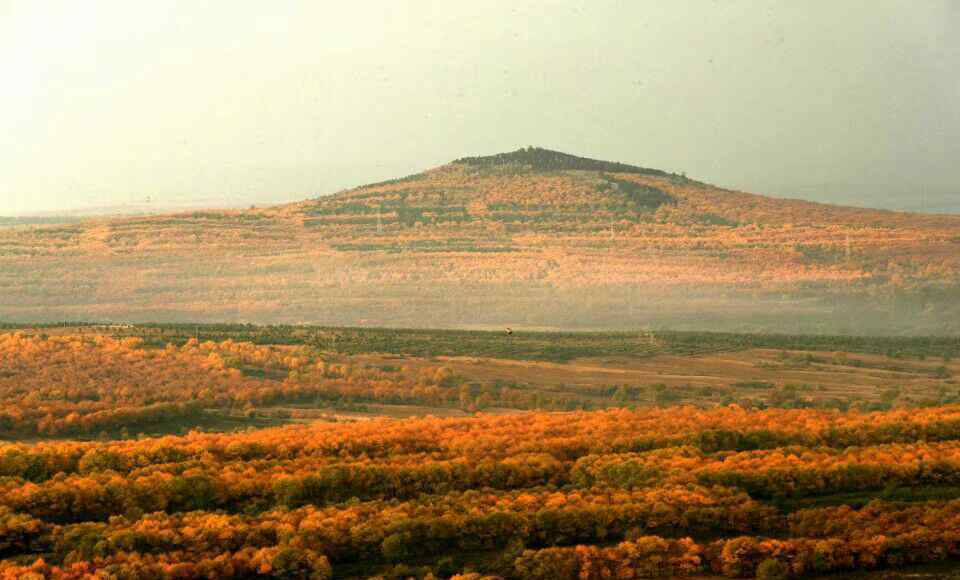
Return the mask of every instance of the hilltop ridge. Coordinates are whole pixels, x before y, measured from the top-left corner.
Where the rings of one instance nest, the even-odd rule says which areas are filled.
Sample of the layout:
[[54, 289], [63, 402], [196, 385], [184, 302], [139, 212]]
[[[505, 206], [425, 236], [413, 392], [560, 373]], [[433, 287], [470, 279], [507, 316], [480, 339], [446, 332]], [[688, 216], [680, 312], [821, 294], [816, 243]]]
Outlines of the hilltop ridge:
[[615, 162], [605, 161], [582, 157], [543, 148], [530, 146], [513, 151], [485, 156], [464, 157], [456, 159], [451, 163], [482, 167], [489, 167], [513, 165], [524, 166], [536, 171], [553, 171], [570, 170], [593, 171], [620, 173], [633, 173], [664, 176], [670, 175], [664, 171]]

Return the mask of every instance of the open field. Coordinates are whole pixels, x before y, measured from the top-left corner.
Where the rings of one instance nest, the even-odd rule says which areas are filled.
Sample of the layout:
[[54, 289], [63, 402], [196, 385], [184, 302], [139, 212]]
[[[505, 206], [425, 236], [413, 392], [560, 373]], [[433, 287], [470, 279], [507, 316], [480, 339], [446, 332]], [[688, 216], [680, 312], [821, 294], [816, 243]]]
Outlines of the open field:
[[804, 337], [685, 333], [513, 333], [283, 327], [62, 326], [25, 328], [0, 336], [0, 386], [5, 396], [0, 412], [0, 434], [12, 439], [45, 436], [93, 438], [183, 433], [190, 429], [233, 430], [315, 420], [351, 420], [373, 416], [446, 416], [526, 410], [565, 410], [678, 405], [849, 409], [874, 410], [941, 405], [960, 401], [960, 359], [954, 358], [956, 340], [943, 338], [853, 339], [842, 337]]
[[509, 359], [562, 362], [575, 358], [627, 355], [636, 356], [663, 354], [693, 355], [756, 348], [882, 354], [891, 357], [960, 357], [960, 338], [953, 336], [871, 336], [694, 332], [655, 330], [620, 332], [518, 331], [507, 337], [501, 329], [495, 331], [358, 327], [334, 327], [298, 325], [204, 324], [139, 324], [105, 325], [93, 323], [64, 323], [46, 324], [0, 323], [0, 330], [48, 335], [79, 334], [103, 335], [118, 338], [134, 337], [143, 339], [145, 345], [156, 347], [171, 343], [179, 346], [191, 339], [219, 342], [227, 340], [265, 345], [299, 345], [345, 354], [385, 353], [426, 357], [437, 356], [474, 356]]

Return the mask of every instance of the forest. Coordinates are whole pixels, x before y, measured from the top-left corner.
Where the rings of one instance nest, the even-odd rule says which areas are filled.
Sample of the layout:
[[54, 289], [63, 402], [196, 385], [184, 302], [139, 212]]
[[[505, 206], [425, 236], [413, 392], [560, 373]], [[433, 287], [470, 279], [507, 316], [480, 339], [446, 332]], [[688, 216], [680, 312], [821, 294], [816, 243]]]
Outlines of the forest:
[[670, 333], [514, 333], [243, 325], [104, 325], [75, 324], [7, 325], [0, 339], [0, 578], [196, 578], [571, 579], [682, 577], [771, 579], [948, 564], [960, 554], [960, 394], [956, 339]]
[[354, 578], [629, 578], [712, 575], [734, 578], [773, 578], [934, 562], [958, 556], [960, 513], [960, 409], [865, 413], [806, 410], [749, 410], [730, 406], [707, 411], [688, 407], [450, 418], [383, 419], [268, 429], [228, 434], [203, 434], [103, 442], [6, 443], [0, 455], [4, 492], [0, 500], [2, 577], [125, 578], [249, 577]]

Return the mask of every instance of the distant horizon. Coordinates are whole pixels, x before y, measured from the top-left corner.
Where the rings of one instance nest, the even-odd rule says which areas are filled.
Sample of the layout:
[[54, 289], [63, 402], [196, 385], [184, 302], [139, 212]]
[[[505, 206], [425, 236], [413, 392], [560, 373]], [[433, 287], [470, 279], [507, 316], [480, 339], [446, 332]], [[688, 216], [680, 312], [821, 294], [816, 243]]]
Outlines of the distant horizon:
[[[218, 199], [168, 199], [158, 198], [139, 202], [133, 201], [111, 205], [94, 205], [32, 211], [0, 213], [0, 218], [97, 217], [115, 215], [148, 215], [154, 213], [165, 213], [181, 209], [185, 211], [208, 209], [214, 210], [243, 209], [253, 206], [260, 207], [278, 206], [336, 194], [349, 188], [367, 185], [363, 183], [324, 193], [309, 193], [301, 195], [279, 195], [271, 197], [247, 198], [232, 200], [224, 198]], [[784, 200], [799, 200], [840, 206], [917, 213], [946, 214], [960, 214], [960, 192], [943, 190], [938, 192], [927, 192], [924, 200], [912, 195], [910, 200], [897, 198], [896, 194], [885, 198], [864, 201], [852, 193], [829, 199], [829, 194], [777, 193], [754, 191], [746, 192]], [[735, 189], [691, 175], [689, 177], [727, 189]], [[129, 214], [124, 212], [128, 209], [134, 210]], [[151, 206], [157, 211], [148, 211]]]
[[20, 213], [0, 214], [0, 217], [23, 218], [70, 217], [105, 216], [130, 209], [139, 214], [146, 214], [155, 213], [151, 208], [159, 212], [163, 212], [180, 208], [185, 210], [202, 209], [220, 210], [225, 209], [244, 209], [253, 205], [258, 206], [279, 205], [292, 202], [280, 201], [255, 201], [220, 199], [151, 199], [138, 202], [134, 201], [112, 205], [71, 207], [59, 210], [54, 209]]
[[[20, 218], [75, 217], [107, 216], [121, 212], [128, 208], [138, 215], [153, 213], [151, 206], [158, 212], [199, 209], [242, 209], [251, 206], [276, 206], [322, 197], [384, 180], [397, 178], [433, 168], [468, 155], [456, 155], [446, 162], [428, 167], [412, 168], [393, 175], [379, 175], [366, 181], [347, 184], [332, 191], [291, 193], [273, 192], [255, 196], [244, 194], [232, 199], [229, 195], [199, 197], [179, 196], [165, 197], [150, 195], [120, 203], [73, 206], [18, 212], [0, 212], [0, 217]], [[719, 187], [781, 199], [794, 199], [821, 203], [870, 209], [942, 214], [960, 213], [960, 191], [946, 187], [930, 190], [918, 185], [917, 191], [906, 194], [889, 193], [872, 199], [864, 199], [856, 190], [870, 188], [865, 184], [858, 185], [835, 183], [806, 185], [795, 191], [780, 187], [772, 191], [757, 191], [738, 188], [700, 176], [688, 175], [693, 179]], [[606, 161], [645, 166], [640, 160], [602, 159]], [[583, 157], [600, 159], [587, 153]], [[673, 172], [664, 168], [650, 167], [654, 169]]]
[[470, 155], [481, 155], [538, 144], [562, 151], [686, 174], [726, 188], [774, 196], [871, 207], [921, 208], [921, 190], [933, 198], [956, 193], [960, 177], [960, 109], [957, 105], [960, 41], [953, 28], [960, 17], [960, 3], [944, 0], [916, 3], [876, 0], [867, 11], [857, 2], [771, 2], [686, 0], [675, 2], [598, 0], [547, 3], [524, 0], [491, 0], [482, 4], [376, 1], [342, 4], [237, 1], [128, 3], [118, 0], [73, 3], [0, 1], [0, 65], [6, 73], [0, 99], [0, 216], [139, 203], [148, 195], [157, 200], [229, 199], [231, 203], [279, 203], [396, 177]]

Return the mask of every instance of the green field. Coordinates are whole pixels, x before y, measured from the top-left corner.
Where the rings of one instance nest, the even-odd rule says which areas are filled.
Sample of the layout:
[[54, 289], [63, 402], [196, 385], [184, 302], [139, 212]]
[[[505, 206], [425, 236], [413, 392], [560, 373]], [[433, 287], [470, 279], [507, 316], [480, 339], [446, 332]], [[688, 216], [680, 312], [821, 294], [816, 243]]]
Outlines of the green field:
[[657, 354], [697, 355], [757, 348], [828, 352], [835, 351], [913, 358], [937, 357], [951, 359], [960, 355], [960, 337], [928, 336], [863, 336], [726, 333], [658, 330], [630, 332], [547, 332], [515, 331], [510, 336], [503, 331], [485, 331], [311, 326], [299, 325], [195, 324], [148, 324], [108, 326], [92, 323], [70, 322], [57, 324], [0, 324], [0, 330], [29, 330], [39, 332], [77, 331], [125, 337], [130, 336], [143, 338], [149, 345], [182, 344], [194, 337], [202, 342], [230, 340], [269, 345], [304, 345], [345, 354], [388, 353], [422, 357], [443, 356], [466, 356], [561, 362], [579, 358], [623, 355], [636, 357]]

